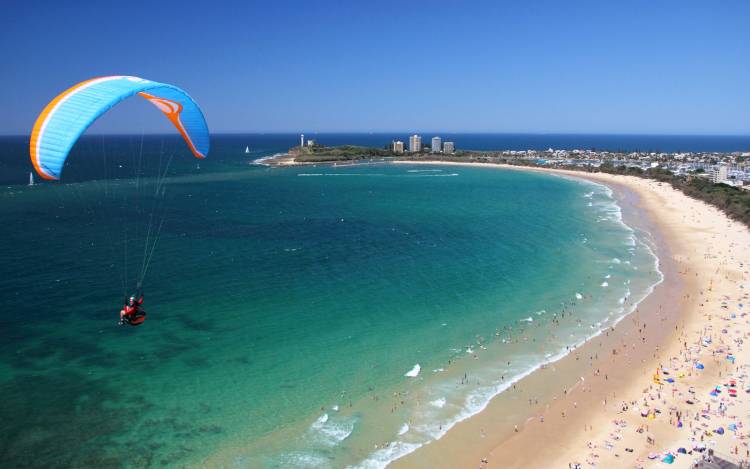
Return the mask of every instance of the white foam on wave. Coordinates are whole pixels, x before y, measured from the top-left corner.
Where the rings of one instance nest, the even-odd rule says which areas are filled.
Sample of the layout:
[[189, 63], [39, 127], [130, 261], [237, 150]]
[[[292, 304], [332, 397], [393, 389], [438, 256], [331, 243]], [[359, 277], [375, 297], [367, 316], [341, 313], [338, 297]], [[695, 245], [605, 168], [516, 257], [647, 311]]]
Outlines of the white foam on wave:
[[311, 425], [310, 430], [311, 434], [315, 437], [318, 442], [326, 446], [334, 446], [350, 436], [354, 429], [354, 420], [348, 419], [340, 419], [334, 420], [329, 418], [328, 414], [324, 414]]
[[529, 323], [533, 322], [533, 318], [529, 316], [529, 317], [519, 320], [519, 322], [531, 322]]
[[602, 283], [601, 286], [602, 287], [608, 287], [609, 283], [608, 285], [608, 281], [607, 283], [606, 281]]
[[390, 443], [387, 447], [379, 449], [374, 452], [365, 460], [353, 467], [365, 469], [382, 469], [384, 468], [393, 461], [413, 452], [424, 445], [421, 443], [409, 443], [401, 441], [396, 441]]
[[278, 153], [273, 155], [259, 158], [252, 161], [251, 164], [264, 166], [268, 166], [270, 165], [266, 162], [280, 156], [283, 156], [283, 154]]
[[409, 423], [404, 423], [400, 429], [399, 430], [398, 435], [400, 436], [408, 432], [410, 428], [408, 424]]
[[430, 402], [430, 405], [437, 408], [443, 408], [447, 402], [445, 398], [443, 397], [442, 397], [437, 399]]
[[406, 377], [417, 377], [419, 374], [421, 370], [421, 366], [419, 364], [415, 364], [413, 368], [404, 375]]
[[578, 300], [579, 300], [583, 299], [583, 295], [582, 294], [577, 292], [575, 295]]
[[611, 261], [615, 264], [620, 264], [621, 262], [622, 261], [618, 258], [613, 258]]
[[447, 173], [445, 174], [419, 174], [411, 177], [452, 177], [459, 176], [459, 173]]
[[444, 170], [440, 169], [412, 169], [407, 171], [407, 172], [412, 173], [422, 173], [437, 172], [441, 172]]
[[300, 177], [309, 177], [320, 176], [324, 176], [324, 174], [322, 173], [300, 173], [296, 175]]

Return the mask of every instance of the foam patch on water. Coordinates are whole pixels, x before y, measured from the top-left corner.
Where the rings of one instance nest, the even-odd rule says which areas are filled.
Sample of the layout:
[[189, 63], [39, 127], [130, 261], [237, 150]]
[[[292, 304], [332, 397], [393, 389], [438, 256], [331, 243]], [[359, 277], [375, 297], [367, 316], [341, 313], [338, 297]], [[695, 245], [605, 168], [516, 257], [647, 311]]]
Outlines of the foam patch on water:
[[351, 419], [341, 418], [333, 419], [329, 418], [328, 414], [323, 414], [310, 426], [310, 431], [316, 441], [326, 446], [335, 446], [350, 436], [354, 429], [355, 422]]
[[421, 370], [421, 366], [419, 364], [415, 364], [413, 368], [404, 375], [404, 376], [409, 377], [417, 377], [419, 374]]
[[437, 408], [443, 408], [447, 402], [445, 398], [443, 397], [442, 397], [437, 399], [430, 402], [430, 405]]
[[252, 161], [252, 164], [264, 166], [269, 166], [269, 165], [268, 161], [283, 155], [283, 154], [278, 153], [276, 154], [256, 159]]
[[409, 443], [401, 441], [394, 441], [385, 448], [379, 449], [372, 453], [368, 458], [357, 465], [348, 467], [353, 467], [365, 469], [383, 469], [391, 462], [413, 452], [422, 446], [422, 443]]

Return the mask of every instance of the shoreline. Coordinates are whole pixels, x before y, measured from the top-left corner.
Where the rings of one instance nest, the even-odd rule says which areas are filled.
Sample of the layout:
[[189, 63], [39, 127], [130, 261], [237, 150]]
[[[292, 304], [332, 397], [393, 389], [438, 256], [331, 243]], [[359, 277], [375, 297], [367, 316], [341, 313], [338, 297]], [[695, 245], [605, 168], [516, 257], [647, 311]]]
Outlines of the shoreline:
[[[664, 279], [633, 311], [617, 324], [612, 332], [589, 339], [585, 345], [543, 369], [539, 369], [520, 380], [514, 388], [497, 395], [481, 412], [458, 423], [441, 438], [393, 462], [390, 467], [478, 467], [567, 467], [571, 462], [585, 465], [587, 452], [597, 465], [606, 461], [592, 451], [589, 443], [602, 435], [606, 440], [609, 420], [618, 413], [612, 410], [613, 403], [636, 395], [650, 384], [649, 376], [660, 361], [679, 352], [680, 340], [674, 332], [685, 338], [686, 331], [703, 330], [705, 325], [700, 319], [698, 297], [692, 294], [701, 290], [706, 277], [713, 277], [711, 268], [690, 260], [691, 249], [680, 231], [680, 226], [667, 218], [658, 198], [668, 196], [690, 202], [690, 209], [711, 212], [721, 222], [736, 224], [718, 210], [657, 182], [626, 176], [533, 168], [483, 163], [422, 162], [404, 161], [397, 164], [470, 166], [543, 172], [582, 179], [605, 185], [613, 190], [629, 227], [648, 230], [655, 239]], [[630, 435], [624, 439], [633, 451], [607, 453], [615, 467], [632, 466], [654, 452], [655, 448]], [[542, 406], [529, 406], [524, 421], [511, 422], [506, 411], [525, 399], [524, 391], [547, 388], [549, 379], [554, 379], [558, 389], [550, 389]], [[638, 338], [645, 344], [607, 360], [597, 355], [596, 350], [617, 350], [619, 345]], [[690, 380], [695, 387], [715, 380], [716, 370], [708, 370]], [[655, 441], [676, 444], [680, 436], [660, 428]], [[575, 365], [581, 355], [593, 357], [588, 367]], [[694, 458], [688, 456], [679, 458], [678, 468]], [[739, 225], [739, 232], [749, 239], [747, 230]], [[571, 380], [579, 372], [585, 381]], [[682, 275], [689, 270], [695, 271], [696, 277]], [[645, 226], [632, 226], [640, 217]], [[540, 449], [539, 440], [546, 442]]]

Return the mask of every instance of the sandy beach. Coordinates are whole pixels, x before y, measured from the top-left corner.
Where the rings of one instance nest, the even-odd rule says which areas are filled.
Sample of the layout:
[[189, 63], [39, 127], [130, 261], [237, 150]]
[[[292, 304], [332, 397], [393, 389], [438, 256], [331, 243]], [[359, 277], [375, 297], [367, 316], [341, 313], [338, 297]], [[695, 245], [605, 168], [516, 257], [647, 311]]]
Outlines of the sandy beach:
[[[623, 210], [624, 221], [633, 227], [651, 233], [664, 279], [630, 316], [564, 358], [537, 371], [494, 399], [483, 412], [458, 424], [442, 438], [395, 462], [391, 467], [537, 467], [542, 468], [603, 467], [690, 467], [710, 452], [734, 462], [750, 459], [744, 424], [750, 420], [750, 381], [746, 371], [750, 350], [742, 344], [750, 332], [748, 316], [747, 266], [750, 261], [750, 233], [745, 226], [728, 218], [716, 208], [690, 198], [666, 184], [634, 177], [506, 166], [516, 170], [553, 172], [560, 175], [587, 179], [610, 186]], [[450, 164], [495, 167], [499, 165], [473, 163], [411, 162], [407, 164]]]

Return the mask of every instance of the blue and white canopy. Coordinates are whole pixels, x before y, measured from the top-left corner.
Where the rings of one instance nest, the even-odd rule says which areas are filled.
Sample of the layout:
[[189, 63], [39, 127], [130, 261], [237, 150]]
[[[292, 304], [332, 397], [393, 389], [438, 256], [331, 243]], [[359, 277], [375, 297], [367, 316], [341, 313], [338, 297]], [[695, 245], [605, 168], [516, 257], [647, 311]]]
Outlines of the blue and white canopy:
[[70, 88], [59, 95], [48, 104], [37, 119], [32, 132], [30, 143], [30, 154], [33, 165], [39, 175], [46, 179], [55, 180], [59, 179], [65, 161], [72, 147], [83, 132], [100, 116], [121, 101], [133, 95], [138, 94], [148, 100], [164, 113], [180, 133], [194, 155], [199, 158], [204, 158], [208, 153], [210, 145], [209, 133], [205, 119], [201, 110], [188, 94], [174, 86], [131, 76], [108, 76], [84, 81]]

